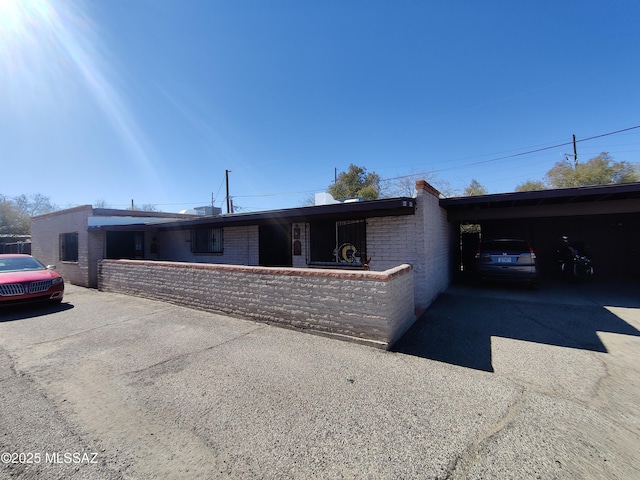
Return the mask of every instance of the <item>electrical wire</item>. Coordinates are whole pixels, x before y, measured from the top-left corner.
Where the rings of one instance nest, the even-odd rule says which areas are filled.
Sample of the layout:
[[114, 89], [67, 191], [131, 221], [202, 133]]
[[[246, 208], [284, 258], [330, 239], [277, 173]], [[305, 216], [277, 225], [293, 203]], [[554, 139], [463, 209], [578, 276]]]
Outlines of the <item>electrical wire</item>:
[[[562, 147], [573, 145], [573, 141], [565, 142], [512, 154], [474, 162], [432, 170], [428, 170], [429, 173], [434, 173], [496, 162], [502, 160], [525, 156], [547, 151]], [[282, 192], [248, 195], [233, 195], [234, 198], [247, 198], [274, 197], [284, 195], [289, 195], [311, 193], [317, 192], [318, 188], [313, 190]], [[640, 129], [640, 125], [634, 126], [581, 139], [576, 139], [576, 143], [586, 142], [592, 140], [622, 133], [638, 129]], [[386, 178], [380, 178], [380, 182], [386, 182], [414, 177], [416, 173]], [[183, 202], [177, 203], [154, 204], [157, 205], [185, 205], [199, 203], [197, 202]], [[223, 179], [215, 196], [217, 198], [225, 179]]]
[[[571, 141], [527, 151], [500, 157], [498, 157], [486, 160], [448, 167], [429, 171], [431, 173], [435, 173], [455, 169], [484, 164], [506, 159], [518, 157], [532, 154], [570, 145], [573, 145], [573, 141]], [[583, 142], [612, 135], [621, 133], [640, 128], [640, 125], [623, 129], [582, 139], [576, 139], [576, 143]], [[405, 175], [401, 176], [383, 179], [386, 181], [402, 179], [411, 177], [415, 175]]]

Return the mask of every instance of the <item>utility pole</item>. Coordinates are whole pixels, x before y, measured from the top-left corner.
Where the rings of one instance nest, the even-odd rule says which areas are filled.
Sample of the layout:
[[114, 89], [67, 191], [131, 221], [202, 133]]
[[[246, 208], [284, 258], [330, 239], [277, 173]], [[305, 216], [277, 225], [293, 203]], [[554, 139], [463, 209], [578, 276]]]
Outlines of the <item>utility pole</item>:
[[576, 143], [576, 137], [574, 133], [573, 135], [573, 141], [574, 159], [574, 168], [576, 168], [578, 164], [577, 148]]
[[229, 193], [229, 170], [225, 170], [226, 188], [226, 200], [227, 214], [231, 213], [231, 205]]

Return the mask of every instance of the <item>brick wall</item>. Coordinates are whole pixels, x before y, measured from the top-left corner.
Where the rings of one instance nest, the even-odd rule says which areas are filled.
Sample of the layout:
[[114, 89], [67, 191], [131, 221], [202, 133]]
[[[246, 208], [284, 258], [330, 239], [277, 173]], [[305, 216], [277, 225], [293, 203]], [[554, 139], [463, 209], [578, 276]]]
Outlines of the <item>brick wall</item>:
[[371, 270], [384, 270], [403, 263], [411, 264], [413, 268], [416, 308], [427, 308], [436, 297], [449, 285], [451, 278], [450, 256], [451, 248], [451, 228], [447, 220], [447, 213], [439, 204], [439, 193], [426, 182], [421, 181], [416, 184], [416, 215], [371, 218], [367, 220], [367, 254], [372, 260], [370, 266]]
[[416, 304], [424, 308], [428, 307], [435, 299], [449, 284], [451, 280], [451, 272], [452, 232], [452, 228], [447, 219], [447, 213], [439, 204], [439, 193], [425, 181], [417, 181], [416, 186], [418, 194], [418, 214], [421, 218], [423, 243], [421, 244], [424, 254], [424, 260], [417, 272], [415, 277], [416, 287]]
[[[56, 271], [62, 275], [65, 281], [82, 286], [96, 286], [90, 284], [90, 261], [96, 262], [97, 258], [101, 258], [102, 248], [94, 244], [90, 249], [89, 243], [88, 220], [94, 210], [88, 205], [66, 210], [62, 212], [55, 212], [35, 217], [31, 220], [32, 242], [32, 255], [45, 264], [51, 264], [56, 265]], [[62, 262], [59, 257], [59, 234], [64, 233], [78, 232], [78, 262]], [[100, 256], [95, 258], [89, 256], [100, 249]]]
[[160, 300], [195, 308], [357, 340], [388, 348], [415, 322], [412, 267], [403, 265], [381, 272], [329, 270], [321, 269], [275, 268], [154, 261], [116, 260], [102, 260], [99, 265], [99, 290], [116, 292]]
[[[191, 252], [190, 230], [157, 231], [153, 234], [158, 239], [158, 259], [177, 261], [201, 263], [248, 265], [259, 265], [259, 239], [258, 226], [245, 226], [241, 227], [225, 227], [223, 234], [223, 254], [195, 254]], [[147, 239], [146, 243], [151, 245]]]

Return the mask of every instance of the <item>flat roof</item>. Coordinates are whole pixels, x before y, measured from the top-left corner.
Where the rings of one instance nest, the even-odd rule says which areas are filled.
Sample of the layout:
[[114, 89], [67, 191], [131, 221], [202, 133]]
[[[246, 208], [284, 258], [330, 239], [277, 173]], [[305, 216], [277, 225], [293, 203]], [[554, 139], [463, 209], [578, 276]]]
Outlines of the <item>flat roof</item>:
[[407, 197], [374, 200], [314, 206], [246, 213], [230, 214], [201, 217], [151, 224], [142, 223], [125, 225], [98, 225], [89, 227], [89, 231], [102, 230], [134, 230], [138, 228], [153, 226], [159, 230], [176, 230], [194, 227], [215, 227], [255, 225], [330, 220], [352, 220], [376, 217], [410, 215], [415, 214], [416, 199]]
[[440, 199], [440, 205], [448, 211], [513, 207], [549, 205], [620, 200], [640, 199], [640, 182], [615, 184], [580, 187], [504, 193], [462, 197], [456, 197]]

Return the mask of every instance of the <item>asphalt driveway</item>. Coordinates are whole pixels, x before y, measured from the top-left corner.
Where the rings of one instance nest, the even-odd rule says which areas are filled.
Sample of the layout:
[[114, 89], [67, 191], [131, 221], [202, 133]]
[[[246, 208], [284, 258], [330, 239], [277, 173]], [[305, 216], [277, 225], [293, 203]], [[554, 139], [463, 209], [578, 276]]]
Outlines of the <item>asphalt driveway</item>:
[[[40, 462], [26, 463], [27, 456], [1, 457], [0, 474], [3, 478], [584, 478], [640, 478], [640, 299], [637, 287], [608, 291], [583, 285], [580, 291], [560, 287], [532, 292], [516, 289], [452, 286], [432, 306], [392, 352], [157, 302], [71, 286], [61, 307], [0, 312], [0, 453], [40, 453]], [[56, 454], [97, 454], [75, 464]]]

